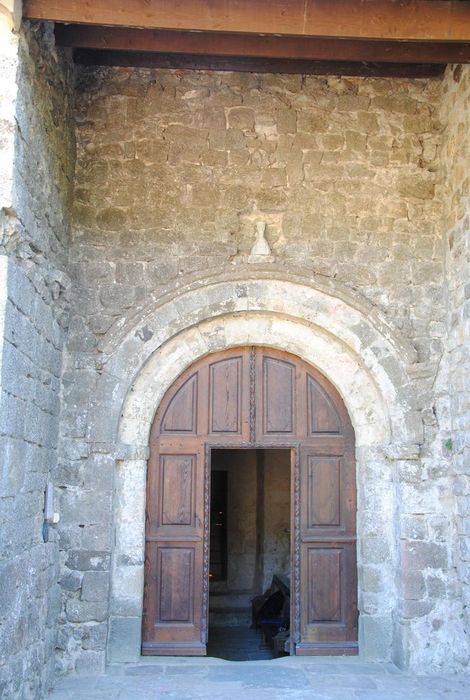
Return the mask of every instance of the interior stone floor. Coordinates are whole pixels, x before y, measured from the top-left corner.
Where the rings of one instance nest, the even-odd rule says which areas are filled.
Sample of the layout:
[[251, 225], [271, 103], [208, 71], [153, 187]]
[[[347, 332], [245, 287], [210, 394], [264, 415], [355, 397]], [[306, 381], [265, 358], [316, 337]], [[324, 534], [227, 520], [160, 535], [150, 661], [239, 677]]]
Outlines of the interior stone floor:
[[235, 662], [212, 658], [175, 658], [143, 659], [141, 663], [111, 666], [105, 675], [69, 677], [60, 680], [48, 700], [236, 700], [399, 700], [470, 700], [470, 676], [413, 676], [402, 673], [392, 665], [365, 663], [359, 659], [283, 657], [279, 659]]
[[269, 646], [264, 644], [261, 631], [247, 626], [236, 626], [218, 627], [209, 627], [208, 650], [208, 656], [231, 661], [243, 661], [268, 660], [273, 658], [273, 654]]

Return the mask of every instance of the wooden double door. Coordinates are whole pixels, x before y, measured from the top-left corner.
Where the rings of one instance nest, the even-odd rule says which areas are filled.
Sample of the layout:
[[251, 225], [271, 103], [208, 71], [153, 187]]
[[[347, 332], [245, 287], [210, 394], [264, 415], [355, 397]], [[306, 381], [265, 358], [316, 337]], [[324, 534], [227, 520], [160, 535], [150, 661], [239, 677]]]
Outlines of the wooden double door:
[[335, 388], [315, 369], [295, 356], [264, 347], [242, 347], [206, 356], [183, 373], [166, 394], [156, 414], [151, 432], [147, 487], [145, 576], [142, 653], [148, 655], [204, 655], [206, 651], [208, 616], [209, 578], [210, 463], [212, 448], [291, 448], [291, 496], [291, 628], [292, 652], [298, 654], [357, 653], [356, 503], [354, 433], [344, 403]]

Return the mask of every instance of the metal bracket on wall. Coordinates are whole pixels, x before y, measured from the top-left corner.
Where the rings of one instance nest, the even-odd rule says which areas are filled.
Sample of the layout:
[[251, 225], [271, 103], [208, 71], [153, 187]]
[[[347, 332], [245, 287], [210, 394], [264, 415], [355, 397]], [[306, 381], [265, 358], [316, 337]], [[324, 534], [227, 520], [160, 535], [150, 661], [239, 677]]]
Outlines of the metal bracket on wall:
[[49, 526], [56, 524], [59, 522], [60, 517], [58, 512], [54, 512], [53, 505], [54, 507], [54, 487], [52, 482], [47, 482], [44, 497], [44, 519], [42, 529], [43, 542], [49, 542]]

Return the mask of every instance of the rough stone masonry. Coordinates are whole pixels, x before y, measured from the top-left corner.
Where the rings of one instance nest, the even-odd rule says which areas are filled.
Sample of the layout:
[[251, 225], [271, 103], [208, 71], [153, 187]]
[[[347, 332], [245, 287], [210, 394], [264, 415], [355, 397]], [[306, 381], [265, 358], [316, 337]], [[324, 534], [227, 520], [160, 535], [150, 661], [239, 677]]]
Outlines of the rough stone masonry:
[[[143, 365], [141, 348], [159, 333], [177, 341], [184, 329], [194, 334], [179, 347], [187, 364], [198, 337], [214, 338], [233, 321], [253, 322], [236, 303], [223, 300], [214, 279], [227, 284], [236, 279], [272, 281], [270, 308], [263, 308], [266, 338], [276, 341], [275, 322], [294, 317], [297, 296], [276, 296], [276, 279], [324, 293], [331, 346], [377, 347], [366, 322], [350, 327], [340, 302], [360, 312], [386, 343], [406, 349], [394, 364], [381, 356], [384, 385], [394, 398], [387, 411], [408, 417], [410, 444], [369, 445], [357, 456], [362, 504], [359, 552], [364, 648], [370, 658], [393, 660], [408, 669], [461, 671], [469, 668], [470, 448], [469, 102], [470, 70], [450, 66], [442, 80], [374, 79], [88, 67], [72, 71], [67, 57], [55, 49], [50, 27], [25, 28], [2, 45], [2, 180], [0, 350], [1, 554], [0, 692], [11, 698], [40, 697], [55, 672], [101, 670], [113, 648], [138, 647], [138, 628], [131, 640], [127, 622], [137, 620], [141, 561], [128, 559], [115, 550], [116, 538], [131, 532], [131, 520], [119, 519], [118, 484], [129, 464], [145, 464], [145, 444], [117, 445], [119, 414]], [[52, 478], [61, 521], [47, 544], [42, 542], [43, 491]], [[264, 221], [275, 262], [250, 266], [248, 259], [258, 221]], [[145, 321], [152, 309], [173, 303], [177, 320], [159, 320], [155, 328]], [[284, 349], [292, 351], [308, 310], [299, 300], [297, 319]], [[348, 374], [357, 376], [375, 361], [364, 350]], [[144, 500], [142, 482], [129, 480], [128, 499]], [[264, 307], [254, 290], [246, 299], [246, 312]], [[351, 403], [370, 391], [357, 379]], [[196, 291], [205, 298], [206, 317], [196, 305]], [[381, 533], [379, 512], [394, 526]], [[138, 553], [143, 531], [128, 546]], [[114, 572], [120, 567], [119, 597]], [[128, 337], [129, 354], [119, 352]]]
[[0, 596], [0, 696], [5, 697], [37, 697], [42, 686], [47, 687], [54, 673], [58, 618], [60, 610], [58, 535], [52, 530], [49, 542], [43, 543], [41, 530], [45, 486], [57, 462], [63, 339], [67, 325], [69, 278], [66, 272], [68, 251], [75, 146], [71, 127], [70, 70], [56, 55], [50, 28], [40, 28], [5, 39], [2, 33], [1, 82], [10, 92], [2, 96], [1, 159], [3, 171], [0, 232], [1, 298], [0, 496]]

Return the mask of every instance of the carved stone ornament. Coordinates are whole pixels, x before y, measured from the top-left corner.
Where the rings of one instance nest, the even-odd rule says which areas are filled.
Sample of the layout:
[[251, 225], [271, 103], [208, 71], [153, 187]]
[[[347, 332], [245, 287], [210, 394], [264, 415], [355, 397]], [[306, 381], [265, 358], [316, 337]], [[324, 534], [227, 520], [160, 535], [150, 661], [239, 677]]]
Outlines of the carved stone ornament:
[[265, 237], [266, 222], [257, 222], [256, 227], [256, 237], [255, 242], [251, 250], [248, 260], [249, 263], [272, 262], [274, 259], [269, 245]]

